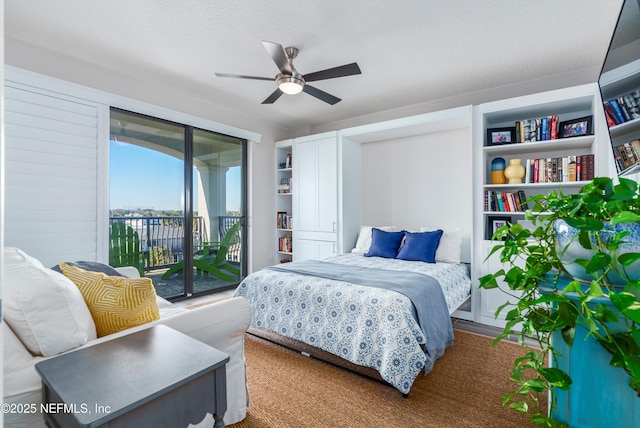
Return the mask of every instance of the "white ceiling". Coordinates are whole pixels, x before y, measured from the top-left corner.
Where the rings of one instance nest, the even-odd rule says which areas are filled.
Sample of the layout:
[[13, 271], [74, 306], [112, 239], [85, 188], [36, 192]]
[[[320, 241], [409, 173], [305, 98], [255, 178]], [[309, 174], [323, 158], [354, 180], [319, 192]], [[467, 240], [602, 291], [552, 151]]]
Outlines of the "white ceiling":
[[[105, 68], [148, 79], [194, 97], [203, 97], [232, 110], [282, 126], [316, 125], [485, 90], [592, 68], [595, 82], [616, 23], [622, 0], [269, 0], [90, 0], [5, 0], [5, 37]], [[278, 71], [260, 41], [268, 40], [301, 49], [294, 65], [303, 74], [357, 61], [362, 71], [361, 75], [315, 82], [314, 86], [343, 99], [332, 107], [304, 93], [292, 96], [283, 95], [274, 105], [261, 105], [262, 101], [276, 89], [273, 82], [215, 77], [215, 72], [273, 77]]]

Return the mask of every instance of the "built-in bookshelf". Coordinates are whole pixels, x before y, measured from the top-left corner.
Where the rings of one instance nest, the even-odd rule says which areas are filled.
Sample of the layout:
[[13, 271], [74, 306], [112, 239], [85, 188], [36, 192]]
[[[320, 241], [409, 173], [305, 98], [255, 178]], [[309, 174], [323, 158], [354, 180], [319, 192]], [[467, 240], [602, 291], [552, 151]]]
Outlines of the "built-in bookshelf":
[[610, 135], [612, 148], [618, 174], [622, 176], [640, 172], [640, 59], [602, 74], [600, 82], [603, 103]]
[[[561, 188], [568, 192], [574, 191], [595, 176], [595, 144], [596, 138], [593, 132], [593, 116], [596, 97], [593, 94], [568, 100], [550, 101], [508, 109], [487, 110], [482, 113], [481, 122], [484, 128], [484, 140], [482, 150], [483, 174], [483, 211], [485, 230], [482, 239], [490, 239], [492, 228], [491, 215], [499, 212], [503, 219], [506, 214], [511, 222], [517, 222], [524, 219], [524, 214], [527, 208], [525, 201], [535, 194], [546, 193], [555, 188]], [[521, 183], [496, 182], [492, 180], [491, 165], [495, 158], [503, 158], [507, 166], [512, 159], [519, 159], [526, 171]], [[589, 123], [579, 135], [575, 136], [562, 132], [561, 126], [581, 119]], [[516, 136], [508, 142], [496, 143], [490, 139], [492, 134], [491, 130], [508, 130]]]
[[[476, 166], [474, 190], [476, 196], [474, 203], [477, 208], [474, 215], [475, 278], [495, 271], [501, 267], [495, 254], [487, 259], [495, 243], [490, 239], [497, 228], [506, 223], [521, 223], [525, 227], [532, 226], [525, 218], [526, 210], [533, 207], [525, 202], [533, 196], [548, 193], [554, 190], [566, 193], [575, 193], [592, 178], [600, 174], [606, 174], [611, 156], [602, 146], [606, 140], [597, 133], [605, 130], [603, 109], [596, 84], [592, 84], [482, 104], [474, 107], [474, 161]], [[500, 182], [499, 177], [492, 176], [492, 162], [497, 158], [502, 158], [507, 167], [513, 159], [519, 159], [525, 170], [525, 175], [520, 183]], [[505, 322], [494, 318], [495, 311], [504, 301], [504, 294], [490, 290], [482, 290], [480, 313], [481, 322], [501, 326]]]
[[276, 142], [276, 207], [274, 222], [276, 229], [276, 259], [278, 263], [283, 263], [292, 261], [293, 255], [293, 221], [292, 210], [293, 206], [292, 197], [294, 191], [292, 158], [293, 143], [292, 139]]

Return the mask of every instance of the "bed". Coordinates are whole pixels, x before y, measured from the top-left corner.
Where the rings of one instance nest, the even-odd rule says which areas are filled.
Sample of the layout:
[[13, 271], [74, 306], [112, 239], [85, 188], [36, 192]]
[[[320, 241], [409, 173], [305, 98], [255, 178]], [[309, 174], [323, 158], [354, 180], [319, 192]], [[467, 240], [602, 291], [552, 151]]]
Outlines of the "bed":
[[[408, 394], [415, 379], [421, 372], [430, 373], [434, 363], [454, 341], [450, 315], [470, 296], [469, 266], [458, 262], [437, 262], [434, 256], [438, 243], [427, 250], [431, 256], [428, 261], [397, 258], [411, 237], [404, 231], [399, 232], [370, 228], [372, 239], [365, 245], [366, 253], [357, 245], [353, 252], [318, 261], [302, 261], [267, 267], [246, 277], [233, 294], [246, 297], [251, 302], [252, 314], [251, 330], [267, 332], [297, 341], [337, 356], [357, 366], [374, 369], [383, 380], [404, 394]], [[400, 241], [392, 252], [386, 253], [377, 252], [379, 240], [375, 236], [387, 238], [394, 233], [396, 239], [402, 234]], [[422, 239], [427, 233], [415, 233]]]

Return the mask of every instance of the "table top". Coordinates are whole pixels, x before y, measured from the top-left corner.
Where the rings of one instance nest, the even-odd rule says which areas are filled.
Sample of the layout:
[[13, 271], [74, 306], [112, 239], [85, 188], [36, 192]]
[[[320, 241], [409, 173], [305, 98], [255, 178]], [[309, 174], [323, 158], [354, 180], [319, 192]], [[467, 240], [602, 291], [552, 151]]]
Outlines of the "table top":
[[[101, 419], [110, 420], [226, 364], [230, 356], [212, 347], [164, 325], [157, 325], [147, 329], [42, 361], [36, 364], [36, 369], [46, 384], [67, 404], [75, 405], [79, 411], [74, 414], [81, 424], [89, 425]], [[96, 408], [109, 409], [108, 413], [94, 412]]]

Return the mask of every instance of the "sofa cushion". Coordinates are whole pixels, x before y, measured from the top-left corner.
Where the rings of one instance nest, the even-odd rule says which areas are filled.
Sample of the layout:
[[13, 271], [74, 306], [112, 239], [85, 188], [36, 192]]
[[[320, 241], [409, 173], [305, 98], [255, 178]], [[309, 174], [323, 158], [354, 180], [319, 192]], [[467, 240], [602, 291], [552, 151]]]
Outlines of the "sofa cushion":
[[[68, 265], [77, 267], [88, 271], [95, 272], [100, 272], [110, 276], [127, 276], [124, 275], [116, 269], [108, 265], [99, 262], [89, 261], [78, 261], [74, 262], [64, 262]], [[61, 268], [59, 264], [50, 268], [60, 273], [63, 273]]]
[[72, 280], [80, 290], [88, 307], [95, 324], [98, 337], [108, 335], [132, 327], [144, 324], [160, 318], [158, 306], [156, 300], [156, 293], [150, 278], [129, 278], [117, 276], [108, 276], [104, 273], [87, 271], [77, 267], [62, 263], [60, 266], [65, 276]]
[[17, 248], [8, 247], [4, 249], [3, 294], [3, 318], [28, 350], [35, 355], [51, 356], [70, 350], [96, 338], [96, 331], [92, 318], [80, 292], [70, 280], [61, 274], [45, 267], [38, 261]]

